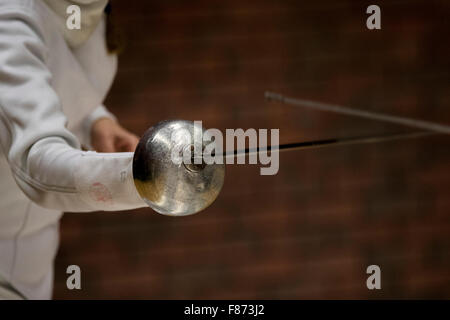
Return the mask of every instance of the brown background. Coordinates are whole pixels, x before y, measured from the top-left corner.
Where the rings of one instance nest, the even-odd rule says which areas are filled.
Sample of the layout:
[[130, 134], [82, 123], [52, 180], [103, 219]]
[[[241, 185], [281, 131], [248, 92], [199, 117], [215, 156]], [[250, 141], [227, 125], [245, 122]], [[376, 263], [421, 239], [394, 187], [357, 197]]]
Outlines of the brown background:
[[[446, 135], [405, 141], [294, 152], [281, 155], [279, 173], [274, 176], [260, 176], [258, 165], [228, 166], [225, 185], [218, 199], [210, 208], [194, 216], [174, 218], [159, 215], [149, 209], [115, 213], [65, 214], [61, 226], [61, 246], [56, 262], [55, 298], [147, 298], [154, 299], [189, 298], [450, 298], [450, 141]], [[114, 9], [127, 36], [127, 49], [121, 57], [118, 75], [106, 103], [126, 127], [140, 135], [150, 126], [161, 120], [177, 118], [203, 121], [205, 127], [224, 128], [280, 128], [281, 143], [336, 137], [409, 131], [402, 127], [264, 102], [264, 90], [278, 91], [293, 96], [450, 124], [450, 3], [446, 1], [377, 1], [382, 11], [382, 30], [370, 31], [365, 27], [367, 1], [258, 1], [242, 0], [220, 1], [118, 1]], [[65, 268], [75, 263], [82, 268], [82, 290], [67, 291]], [[366, 289], [366, 266], [378, 264], [382, 271], [382, 291]]]

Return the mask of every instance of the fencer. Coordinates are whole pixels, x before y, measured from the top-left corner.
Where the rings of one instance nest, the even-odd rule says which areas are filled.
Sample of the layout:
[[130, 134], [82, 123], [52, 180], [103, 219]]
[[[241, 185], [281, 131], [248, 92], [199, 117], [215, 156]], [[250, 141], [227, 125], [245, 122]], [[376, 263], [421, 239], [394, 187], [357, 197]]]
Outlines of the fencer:
[[[147, 206], [133, 186], [132, 169], [133, 152], [98, 153], [94, 151], [82, 151], [81, 145], [101, 151], [132, 151], [138, 139], [119, 126], [102, 103], [112, 83], [117, 68], [117, 57], [108, 51], [105, 39], [106, 18], [104, 11], [108, 0], [1, 0], [0, 5], [0, 140], [1, 144], [0, 173], [0, 298], [48, 299], [52, 296], [54, 258], [58, 247], [59, 221], [63, 212], [87, 212], [101, 210], [124, 210]], [[66, 29], [67, 6], [77, 4], [82, 11], [82, 28], [71, 30]], [[103, 137], [102, 130], [114, 135], [123, 146], [114, 146], [111, 140], [97, 141]]]

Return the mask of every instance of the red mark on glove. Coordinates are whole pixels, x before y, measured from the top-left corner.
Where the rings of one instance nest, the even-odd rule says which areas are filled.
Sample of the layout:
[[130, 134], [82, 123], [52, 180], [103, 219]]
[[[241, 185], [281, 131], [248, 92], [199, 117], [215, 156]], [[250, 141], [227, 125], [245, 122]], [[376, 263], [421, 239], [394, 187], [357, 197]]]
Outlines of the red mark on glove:
[[112, 196], [110, 192], [106, 186], [101, 183], [97, 182], [93, 184], [92, 184], [89, 189], [89, 194], [92, 199], [98, 202], [111, 203], [112, 201]]

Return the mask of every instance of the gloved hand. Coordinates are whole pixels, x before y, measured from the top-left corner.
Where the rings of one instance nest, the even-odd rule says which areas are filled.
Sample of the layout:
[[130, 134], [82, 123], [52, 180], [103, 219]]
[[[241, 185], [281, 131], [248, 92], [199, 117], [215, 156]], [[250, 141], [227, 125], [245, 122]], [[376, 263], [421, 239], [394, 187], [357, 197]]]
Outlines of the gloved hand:
[[108, 118], [100, 118], [93, 123], [91, 130], [91, 144], [95, 151], [100, 152], [134, 152], [135, 149], [139, 141], [138, 137], [124, 128], [117, 122], [115, 120]]

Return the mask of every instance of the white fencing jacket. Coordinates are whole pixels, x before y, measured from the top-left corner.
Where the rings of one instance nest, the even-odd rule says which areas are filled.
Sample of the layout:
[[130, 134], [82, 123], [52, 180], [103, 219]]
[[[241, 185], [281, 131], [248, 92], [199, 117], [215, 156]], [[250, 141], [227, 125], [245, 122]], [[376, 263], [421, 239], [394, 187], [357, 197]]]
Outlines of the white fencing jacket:
[[46, 299], [51, 297], [53, 274], [53, 261], [58, 245], [58, 223], [62, 211], [83, 212], [102, 210], [123, 210], [146, 206], [134, 188], [131, 169], [133, 153], [98, 153], [91, 151], [81, 151], [80, 144], [89, 146], [90, 126], [97, 118], [111, 116], [102, 104], [115, 75], [117, 62], [116, 57], [108, 54], [104, 38], [105, 24], [103, 19], [88, 40], [81, 46], [71, 50], [57, 26], [57, 16], [40, 0], [0, 0], [0, 196], [0, 287], [5, 282], [24, 297], [34, 299]]

